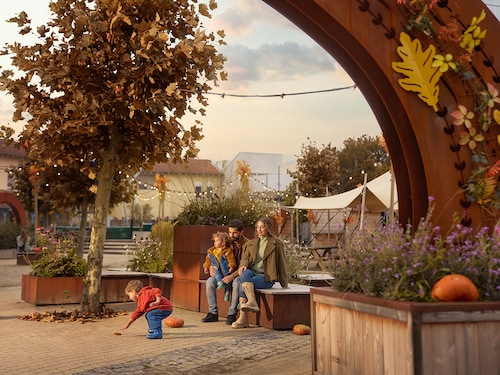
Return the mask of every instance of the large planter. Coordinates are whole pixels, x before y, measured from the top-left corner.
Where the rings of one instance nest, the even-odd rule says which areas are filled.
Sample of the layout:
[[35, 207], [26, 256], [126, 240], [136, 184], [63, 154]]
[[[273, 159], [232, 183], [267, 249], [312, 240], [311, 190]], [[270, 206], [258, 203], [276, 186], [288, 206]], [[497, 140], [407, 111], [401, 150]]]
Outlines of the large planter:
[[[38, 277], [27, 274], [22, 274], [21, 299], [28, 303], [35, 305], [44, 305], [73, 304], [81, 302], [83, 290], [83, 277]], [[137, 272], [129, 272], [117, 273], [112, 272], [108, 273], [102, 273], [101, 280], [100, 303], [104, 303], [125, 302], [129, 300], [125, 292], [125, 288], [128, 282], [133, 279], [140, 280], [145, 285], [151, 285], [149, 274]], [[163, 291], [164, 295], [168, 295]]]
[[441, 375], [454, 374], [473, 374], [482, 375], [497, 374], [500, 368], [500, 302], [436, 303], [418, 303], [391, 301], [368, 297], [362, 295], [336, 292], [329, 288], [311, 288], [312, 362], [313, 374], [393, 374], [397, 375], [414, 374], [437, 374]]
[[81, 302], [81, 299], [83, 287], [83, 277], [38, 277], [27, 274], [22, 274], [22, 280], [21, 299], [29, 303], [36, 305], [72, 304]]

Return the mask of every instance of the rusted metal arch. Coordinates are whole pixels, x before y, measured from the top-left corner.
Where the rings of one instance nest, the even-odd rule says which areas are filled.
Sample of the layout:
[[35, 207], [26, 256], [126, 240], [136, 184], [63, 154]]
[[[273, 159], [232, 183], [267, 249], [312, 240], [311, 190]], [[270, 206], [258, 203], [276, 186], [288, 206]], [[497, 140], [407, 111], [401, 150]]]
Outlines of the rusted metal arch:
[[[434, 223], [447, 228], [452, 222], [453, 214], [464, 215], [463, 223], [476, 227], [492, 224], [492, 219], [486, 216], [479, 205], [467, 202], [464, 194], [457, 191], [470, 174], [470, 152], [463, 147], [458, 146], [449, 114], [456, 109], [458, 97], [463, 105], [469, 99], [468, 109], [473, 107], [473, 101], [462, 82], [446, 82], [442, 84], [439, 104], [441, 109], [438, 115], [414, 94], [404, 91], [397, 82], [401, 76], [392, 70], [392, 61], [399, 61], [396, 49], [399, 45], [399, 37], [408, 21], [403, 9], [395, 0], [263, 0], [298, 26], [335, 58], [345, 69], [362, 92], [374, 113], [384, 134], [392, 159], [398, 187], [400, 221], [416, 223], [425, 215], [428, 207], [428, 196], [434, 196], [436, 205]], [[481, 23], [482, 29], [488, 29], [488, 36], [475, 56], [474, 67], [479, 77], [486, 82], [499, 82], [500, 49], [495, 44], [500, 31], [500, 25], [494, 16], [480, 0], [457, 0], [453, 1], [439, 1], [433, 12], [434, 22], [443, 22], [453, 17], [467, 25], [473, 16], [478, 16], [484, 8], [488, 17]], [[498, 146], [490, 141], [490, 152], [496, 153]], [[425, 40], [424, 33], [417, 32], [415, 36]], [[494, 129], [491, 138], [496, 137], [499, 129]]]
[[4, 191], [0, 191], [0, 203], [4, 203], [8, 205], [12, 210], [17, 222], [22, 226], [26, 226], [26, 216], [24, 208], [21, 202], [12, 192]]

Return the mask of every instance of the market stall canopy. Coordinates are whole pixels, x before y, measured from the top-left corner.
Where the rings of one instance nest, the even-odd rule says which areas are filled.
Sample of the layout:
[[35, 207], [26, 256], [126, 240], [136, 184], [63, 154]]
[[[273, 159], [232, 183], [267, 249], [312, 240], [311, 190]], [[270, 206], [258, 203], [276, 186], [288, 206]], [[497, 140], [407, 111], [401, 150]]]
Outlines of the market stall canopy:
[[[361, 205], [361, 196], [364, 188], [361, 186], [346, 192], [326, 197], [313, 198], [303, 197], [299, 197], [293, 208], [298, 209], [316, 210], [333, 209], [353, 208]], [[387, 172], [367, 183], [365, 206], [371, 212], [382, 212], [388, 210], [391, 205], [391, 173]], [[394, 183], [394, 200], [397, 196], [396, 185]], [[397, 210], [397, 203], [394, 203], [394, 209]]]

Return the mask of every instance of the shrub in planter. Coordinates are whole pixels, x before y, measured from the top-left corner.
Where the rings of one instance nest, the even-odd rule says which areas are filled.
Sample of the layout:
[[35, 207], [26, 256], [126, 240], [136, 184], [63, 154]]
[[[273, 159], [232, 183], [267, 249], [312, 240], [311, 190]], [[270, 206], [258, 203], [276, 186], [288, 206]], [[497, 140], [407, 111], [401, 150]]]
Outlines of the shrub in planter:
[[31, 275], [39, 277], [85, 276], [87, 267], [86, 260], [77, 255], [77, 246], [72, 239], [61, 236], [56, 236], [49, 230], [44, 230], [37, 227], [37, 246], [33, 249], [39, 251], [40, 255], [37, 259], [28, 261], [32, 270]]
[[258, 199], [241, 189], [238, 189], [232, 194], [225, 196], [218, 196], [195, 198], [188, 203], [177, 217], [176, 224], [181, 225], [225, 225], [232, 219], [237, 218], [241, 220], [245, 227], [253, 227], [254, 223], [261, 217], [269, 215], [274, 203], [272, 197], [265, 198], [259, 195]]
[[127, 269], [138, 272], [160, 273], [172, 270], [173, 252], [173, 239], [174, 231], [172, 222], [161, 222], [152, 226], [151, 235], [151, 239], [147, 239], [142, 241], [138, 241], [134, 248], [127, 248], [127, 254], [130, 256], [127, 264]]

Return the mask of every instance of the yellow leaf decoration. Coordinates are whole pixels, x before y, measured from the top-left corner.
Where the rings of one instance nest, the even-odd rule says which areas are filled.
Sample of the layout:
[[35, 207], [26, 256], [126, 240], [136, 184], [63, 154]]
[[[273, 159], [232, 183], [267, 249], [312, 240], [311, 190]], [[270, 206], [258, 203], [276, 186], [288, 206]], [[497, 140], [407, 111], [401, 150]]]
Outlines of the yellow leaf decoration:
[[402, 31], [400, 37], [401, 46], [397, 47], [397, 52], [403, 61], [399, 62], [393, 62], [392, 65], [393, 70], [406, 76], [407, 77], [398, 80], [399, 85], [406, 91], [417, 92], [420, 99], [433, 108], [436, 113], [438, 111], [439, 87], [437, 84], [443, 72], [440, 71], [439, 67], [433, 67], [433, 62], [436, 52], [435, 48], [432, 44], [423, 52], [420, 40], [416, 39], [411, 41], [410, 36]]
[[495, 119], [496, 123], [500, 125], [500, 110], [496, 110], [496, 108], [493, 113], [494, 121]]

